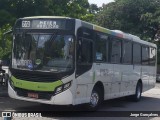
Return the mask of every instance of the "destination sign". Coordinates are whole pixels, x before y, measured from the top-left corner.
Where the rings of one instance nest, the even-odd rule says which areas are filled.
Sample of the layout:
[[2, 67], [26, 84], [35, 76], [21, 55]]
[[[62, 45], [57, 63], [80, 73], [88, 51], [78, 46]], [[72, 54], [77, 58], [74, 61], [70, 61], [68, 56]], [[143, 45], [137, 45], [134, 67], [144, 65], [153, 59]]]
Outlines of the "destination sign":
[[59, 29], [61, 24], [61, 23], [57, 21], [45, 20], [34, 20], [32, 23], [32, 28], [43, 29]]
[[21, 23], [21, 28], [25, 28], [38, 29], [64, 29], [65, 27], [65, 22], [66, 24], [65, 20], [22, 20]]

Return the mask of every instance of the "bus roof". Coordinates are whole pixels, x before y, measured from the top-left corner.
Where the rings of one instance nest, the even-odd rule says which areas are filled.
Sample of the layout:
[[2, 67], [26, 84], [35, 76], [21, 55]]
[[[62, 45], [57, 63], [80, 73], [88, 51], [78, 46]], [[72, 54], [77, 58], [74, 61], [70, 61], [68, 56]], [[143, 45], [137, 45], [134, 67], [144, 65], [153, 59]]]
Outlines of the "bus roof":
[[19, 18], [22, 19], [41, 19], [43, 18], [46, 19], [44, 18], [49, 19], [57, 18], [68, 19], [72, 19], [70, 17], [58, 16], [32, 16], [30, 17]]
[[119, 30], [111, 30], [118, 33], [123, 34], [123, 38], [125, 39], [132, 40], [132, 41], [140, 43], [146, 45], [150, 46], [157, 47], [156, 44], [149, 42], [148, 42], [144, 40], [142, 40], [137, 36], [127, 33], [125, 33]]
[[[134, 42], [135, 42], [146, 45], [151, 46], [157, 48], [157, 45], [153, 43], [142, 40], [137, 36], [127, 33], [124, 32], [119, 30], [110, 30], [96, 25], [92, 24], [93, 25], [93, 29], [97, 31], [106, 33], [119, 38], [130, 40]], [[85, 22], [85, 23], [90, 24], [90, 23]]]

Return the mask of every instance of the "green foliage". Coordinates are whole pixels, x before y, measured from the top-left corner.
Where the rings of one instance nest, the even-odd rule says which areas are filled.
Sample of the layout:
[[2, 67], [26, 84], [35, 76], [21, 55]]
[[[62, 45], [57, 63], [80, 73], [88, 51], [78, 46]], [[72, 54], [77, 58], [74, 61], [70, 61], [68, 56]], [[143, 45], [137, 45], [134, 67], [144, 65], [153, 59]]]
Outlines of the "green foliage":
[[115, 2], [108, 4], [104, 6], [99, 14], [97, 14], [96, 18], [97, 24], [98, 24], [107, 28], [112, 29], [119, 29], [123, 31], [128, 33], [128, 32], [139, 36], [143, 39], [154, 40], [155, 36], [159, 29], [159, 19], [160, 13], [159, 15], [160, 4], [160, 0], [116, 0]]
[[[13, 26], [17, 18], [29, 16], [66, 16], [81, 19], [87, 21], [93, 21], [94, 15], [88, 10], [92, 11], [92, 9], [93, 7], [90, 8], [90, 6], [88, 2], [88, 0], [0, 0], [0, 59], [4, 59], [9, 58], [9, 56], [11, 52], [11, 40], [12, 40], [11, 36], [7, 36], [6, 44], [6, 48], [4, 49], [2, 49], [2, 34], [12, 28], [10, 27]], [[97, 7], [95, 6], [94, 6], [95, 8]]]
[[0, 27], [0, 59], [8, 59], [11, 53], [11, 42], [12, 44], [11, 39], [12, 39], [11, 36], [6, 36], [6, 45], [4, 49], [3, 48], [3, 40], [2, 42], [3, 37], [3, 33], [9, 31], [7, 30], [11, 29], [11, 25], [9, 24], [4, 25], [1, 29]]
[[9, 23], [12, 25], [13, 25], [16, 19], [21, 17], [32, 16], [66, 16], [70, 17], [77, 18], [89, 21], [90, 20], [94, 17], [94, 15], [99, 9], [96, 5], [92, 4], [93, 5], [89, 5], [88, 0], [0, 0], [0, 28], [4, 25]]
[[[85, 14], [91, 14], [88, 10], [90, 6], [88, 2], [88, 0], [6, 0], [1, 0], [0, 3], [0, 15], [4, 15], [2, 16], [4, 17], [0, 16], [0, 27], [5, 23], [13, 23], [11, 22], [16, 20], [12, 18], [18, 18], [28, 16], [48, 16], [46, 15], [53, 16], [66, 16], [76, 18], [84, 18], [82, 17], [87, 15]], [[10, 18], [8, 19], [5, 18]]]

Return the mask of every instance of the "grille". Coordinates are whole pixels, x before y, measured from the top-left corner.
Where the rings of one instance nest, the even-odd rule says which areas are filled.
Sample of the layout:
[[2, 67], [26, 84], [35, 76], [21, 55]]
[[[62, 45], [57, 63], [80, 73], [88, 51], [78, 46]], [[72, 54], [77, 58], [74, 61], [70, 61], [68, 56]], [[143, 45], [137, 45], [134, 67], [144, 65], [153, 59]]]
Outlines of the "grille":
[[57, 75], [49, 75], [41, 73], [38, 73], [30, 71], [24, 72], [26, 71], [11, 70], [13, 76], [17, 79], [29, 81], [36, 82], [54, 82], [60, 79], [58, 77]]
[[30, 81], [39, 82], [51, 82], [55, 81], [53, 77], [51, 77], [43, 75], [35, 75], [24, 73], [25, 74], [19, 73], [15, 73], [12, 75], [18, 79]]
[[46, 92], [32, 91], [19, 88], [15, 88], [15, 90], [17, 93], [17, 95], [21, 96], [31, 98], [29, 97], [28, 97], [28, 93], [34, 93], [38, 94], [38, 99], [50, 100], [51, 98], [54, 94], [54, 92]]

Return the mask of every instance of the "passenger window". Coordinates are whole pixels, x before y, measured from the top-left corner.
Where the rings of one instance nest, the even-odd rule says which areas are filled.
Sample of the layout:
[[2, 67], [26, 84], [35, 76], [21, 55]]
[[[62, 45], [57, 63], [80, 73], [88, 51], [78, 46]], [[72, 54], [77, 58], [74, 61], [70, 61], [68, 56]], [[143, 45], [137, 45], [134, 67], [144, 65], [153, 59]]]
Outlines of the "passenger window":
[[111, 63], [120, 63], [121, 61], [121, 41], [116, 39], [115, 38], [112, 42], [112, 46], [111, 59]]
[[155, 66], [156, 62], [156, 49], [154, 48], [150, 48], [149, 53], [150, 65]]
[[123, 50], [122, 55], [123, 53], [123, 58], [122, 59], [123, 63], [130, 64], [132, 63], [132, 43], [129, 41], [123, 41]]
[[137, 43], [133, 43], [133, 64], [141, 64], [141, 45]]
[[149, 48], [146, 46], [142, 46], [142, 64], [144, 65], [148, 65], [149, 63]]
[[99, 62], [106, 62], [108, 57], [107, 56], [107, 44], [108, 46], [107, 42], [108, 44], [107, 38], [108, 40], [108, 36], [106, 35], [101, 34], [97, 34], [96, 38], [95, 47], [96, 51], [95, 49], [96, 55], [95, 60]]

